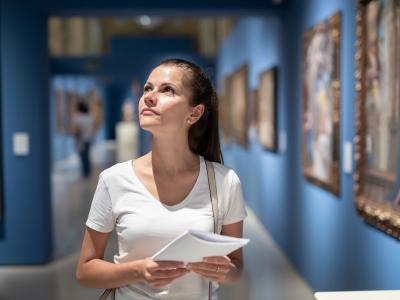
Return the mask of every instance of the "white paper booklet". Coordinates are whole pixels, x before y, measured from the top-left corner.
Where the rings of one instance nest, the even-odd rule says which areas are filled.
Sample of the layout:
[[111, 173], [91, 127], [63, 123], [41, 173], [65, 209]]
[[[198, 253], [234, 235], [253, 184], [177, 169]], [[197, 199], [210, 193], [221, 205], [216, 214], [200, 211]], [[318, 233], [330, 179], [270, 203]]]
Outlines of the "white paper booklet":
[[180, 235], [152, 256], [152, 260], [159, 261], [163, 260], [172, 261], [195, 262], [201, 262], [204, 257], [213, 256], [222, 256], [227, 255], [237, 249], [246, 245], [251, 240], [247, 239], [237, 238], [211, 233], [194, 230], [187, 230]]

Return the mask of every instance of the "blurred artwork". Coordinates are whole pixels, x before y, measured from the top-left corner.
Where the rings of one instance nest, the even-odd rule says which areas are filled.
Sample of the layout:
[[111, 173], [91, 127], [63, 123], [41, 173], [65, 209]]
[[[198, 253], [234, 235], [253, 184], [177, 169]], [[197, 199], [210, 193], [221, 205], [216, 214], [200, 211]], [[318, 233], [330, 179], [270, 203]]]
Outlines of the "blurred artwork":
[[357, 9], [357, 52], [356, 56], [357, 68], [356, 74], [357, 106], [356, 156], [358, 157], [355, 176], [356, 188], [356, 208], [365, 220], [398, 239], [400, 239], [400, 0], [370, 0], [368, 1], [359, 1]]
[[304, 34], [303, 43], [302, 82], [303, 109], [302, 114], [302, 157], [303, 173], [307, 179], [339, 196], [339, 130], [340, 112], [339, 108], [340, 98], [340, 81], [339, 77], [340, 63], [340, 30], [341, 16], [339, 12], [310, 29]]
[[94, 116], [95, 120], [95, 126], [96, 130], [99, 129], [103, 122], [103, 109], [102, 102], [98, 93], [97, 89], [93, 88], [87, 92], [87, 93], [86, 97], [90, 107], [90, 110]]
[[276, 151], [277, 147], [277, 109], [276, 105], [277, 101], [277, 68], [273, 68], [262, 73], [260, 77], [260, 83], [258, 94], [258, 138], [261, 145], [266, 149], [272, 151]]
[[64, 91], [60, 88], [56, 88], [55, 93], [55, 101], [56, 115], [55, 113], [56, 121], [55, 119], [56, 125], [56, 131], [58, 134], [62, 134], [66, 133], [66, 121], [67, 123], [66, 115], [67, 117], [66, 110], [66, 97]]
[[73, 91], [68, 91], [67, 93], [66, 91], [67, 103], [67, 120], [66, 120], [68, 131], [69, 134], [73, 135], [75, 131], [73, 120], [77, 104], [78, 100], [78, 96], [77, 92]]
[[223, 78], [218, 99], [218, 105], [220, 129], [221, 127], [223, 135], [223, 141], [226, 145], [230, 140], [231, 136], [230, 111], [230, 106], [229, 104], [230, 98], [229, 94], [230, 84], [231, 77], [228, 75]]
[[231, 108], [230, 112], [231, 112], [230, 122], [233, 136], [236, 142], [244, 147], [248, 147], [248, 87], [248, 73], [247, 66], [245, 65], [233, 73], [229, 87], [229, 99]]
[[250, 108], [251, 113], [250, 120], [250, 127], [257, 128], [258, 128], [259, 120], [259, 116], [258, 112], [259, 108], [259, 95], [258, 97], [259, 92], [257, 88], [251, 91], [250, 94], [251, 106], [250, 104], [251, 110]]

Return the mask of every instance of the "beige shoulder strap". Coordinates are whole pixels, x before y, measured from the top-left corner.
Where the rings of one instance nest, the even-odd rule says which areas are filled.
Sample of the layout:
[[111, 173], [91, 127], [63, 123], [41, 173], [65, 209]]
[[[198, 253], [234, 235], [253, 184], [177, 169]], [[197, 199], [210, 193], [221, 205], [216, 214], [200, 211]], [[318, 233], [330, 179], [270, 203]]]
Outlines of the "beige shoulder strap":
[[218, 233], [218, 218], [219, 214], [218, 203], [217, 193], [215, 176], [214, 169], [214, 168], [211, 161], [205, 160], [207, 168], [208, 181], [209, 185], [210, 194], [213, 213], [214, 225], [214, 233]]
[[[218, 202], [216, 184], [214, 168], [212, 162], [205, 160], [207, 169], [208, 180], [209, 186], [210, 195], [212, 207], [214, 224], [214, 233], [218, 233], [218, 217], [219, 215]], [[208, 299], [211, 300], [212, 298], [212, 284], [210, 280], [209, 285], [209, 295]]]

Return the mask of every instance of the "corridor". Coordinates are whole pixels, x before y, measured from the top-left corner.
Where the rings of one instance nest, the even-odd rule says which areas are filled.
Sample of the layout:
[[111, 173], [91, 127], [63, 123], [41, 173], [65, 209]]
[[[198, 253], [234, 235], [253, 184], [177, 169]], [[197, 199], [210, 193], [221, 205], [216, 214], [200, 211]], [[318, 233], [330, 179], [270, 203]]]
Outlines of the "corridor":
[[[180, 226], [177, 232], [205, 222], [194, 222], [188, 210], [204, 220], [212, 216], [206, 205], [189, 202], [193, 207], [178, 207], [170, 215], [158, 214], [153, 206], [141, 215], [157, 219], [155, 230], [132, 215], [142, 208], [137, 202], [154, 198], [157, 191], [164, 204], [172, 204], [189, 190], [189, 175], [194, 184], [187, 196], [203, 202], [207, 183], [205, 170], [194, 182], [194, 154], [200, 154], [209, 160], [221, 162], [235, 171], [219, 177], [223, 203], [220, 220], [232, 225], [232, 232], [239, 232], [246, 206], [248, 214], [244, 224], [244, 236], [252, 240], [244, 249], [244, 270], [242, 280], [233, 287], [219, 287], [220, 300], [321, 300], [375, 294], [400, 298], [400, 166], [400, 0], [167, 0], [45, 0], [0, 0], [0, 300], [48, 300], [97, 299], [102, 291], [80, 287], [75, 278], [75, 270], [88, 214], [101, 171], [115, 164], [142, 156], [153, 149], [157, 158], [142, 162], [143, 181], [133, 169], [119, 173], [128, 178], [114, 184], [112, 176], [99, 187], [98, 208], [91, 211], [101, 216], [98, 231], [110, 232], [115, 220], [134, 223], [118, 225], [128, 235], [119, 240], [132, 242], [125, 252], [140, 256], [134, 247], [153, 243], [136, 243], [137, 224], [145, 224], [143, 232], [162, 232], [152, 239], [157, 242], [173, 232], [165, 226]], [[136, 200], [118, 202], [133, 208], [128, 214], [121, 214], [114, 199], [130, 200], [125, 194], [120, 198], [119, 189]], [[117, 249], [116, 236], [112, 236], [105, 257], [111, 261]], [[136, 191], [130, 184], [136, 179]], [[197, 294], [196, 287], [187, 292]]]

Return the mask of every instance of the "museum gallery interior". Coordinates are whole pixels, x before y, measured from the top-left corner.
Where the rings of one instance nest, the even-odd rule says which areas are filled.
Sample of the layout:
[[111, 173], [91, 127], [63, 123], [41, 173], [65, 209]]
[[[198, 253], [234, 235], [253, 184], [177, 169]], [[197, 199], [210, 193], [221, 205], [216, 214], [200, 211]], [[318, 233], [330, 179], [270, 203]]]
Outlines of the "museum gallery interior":
[[[91, 203], [100, 172], [116, 163], [142, 156], [151, 149], [151, 135], [139, 127], [137, 106], [148, 74], [163, 59], [177, 57], [193, 61], [204, 69], [217, 90], [220, 136], [224, 164], [235, 171], [239, 177], [248, 213], [243, 234], [252, 241], [243, 249], [245, 267], [242, 280], [233, 289], [221, 287], [220, 299], [362, 299], [346, 293], [335, 298], [323, 292], [378, 291], [388, 293], [375, 299], [399, 299], [400, 241], [400, 0], [330, 0], [166, 1], [90, 1], [56, 0], [42, 1], [2, 0], [0, 12], [0, 257], [0, 299], [21, 299], [31, 296], [35, 299], [96, 299], [100, 291], [81, 288], [75, 281], [74, 272]], [[80, 102], [93, 116], [95, 130], [87, 154], [91, 168], [85, 167], [73, 123]], [[112, 260], [115, 245], [107, 251]], [[49, 281], [52, 287], [46, 291]]]

